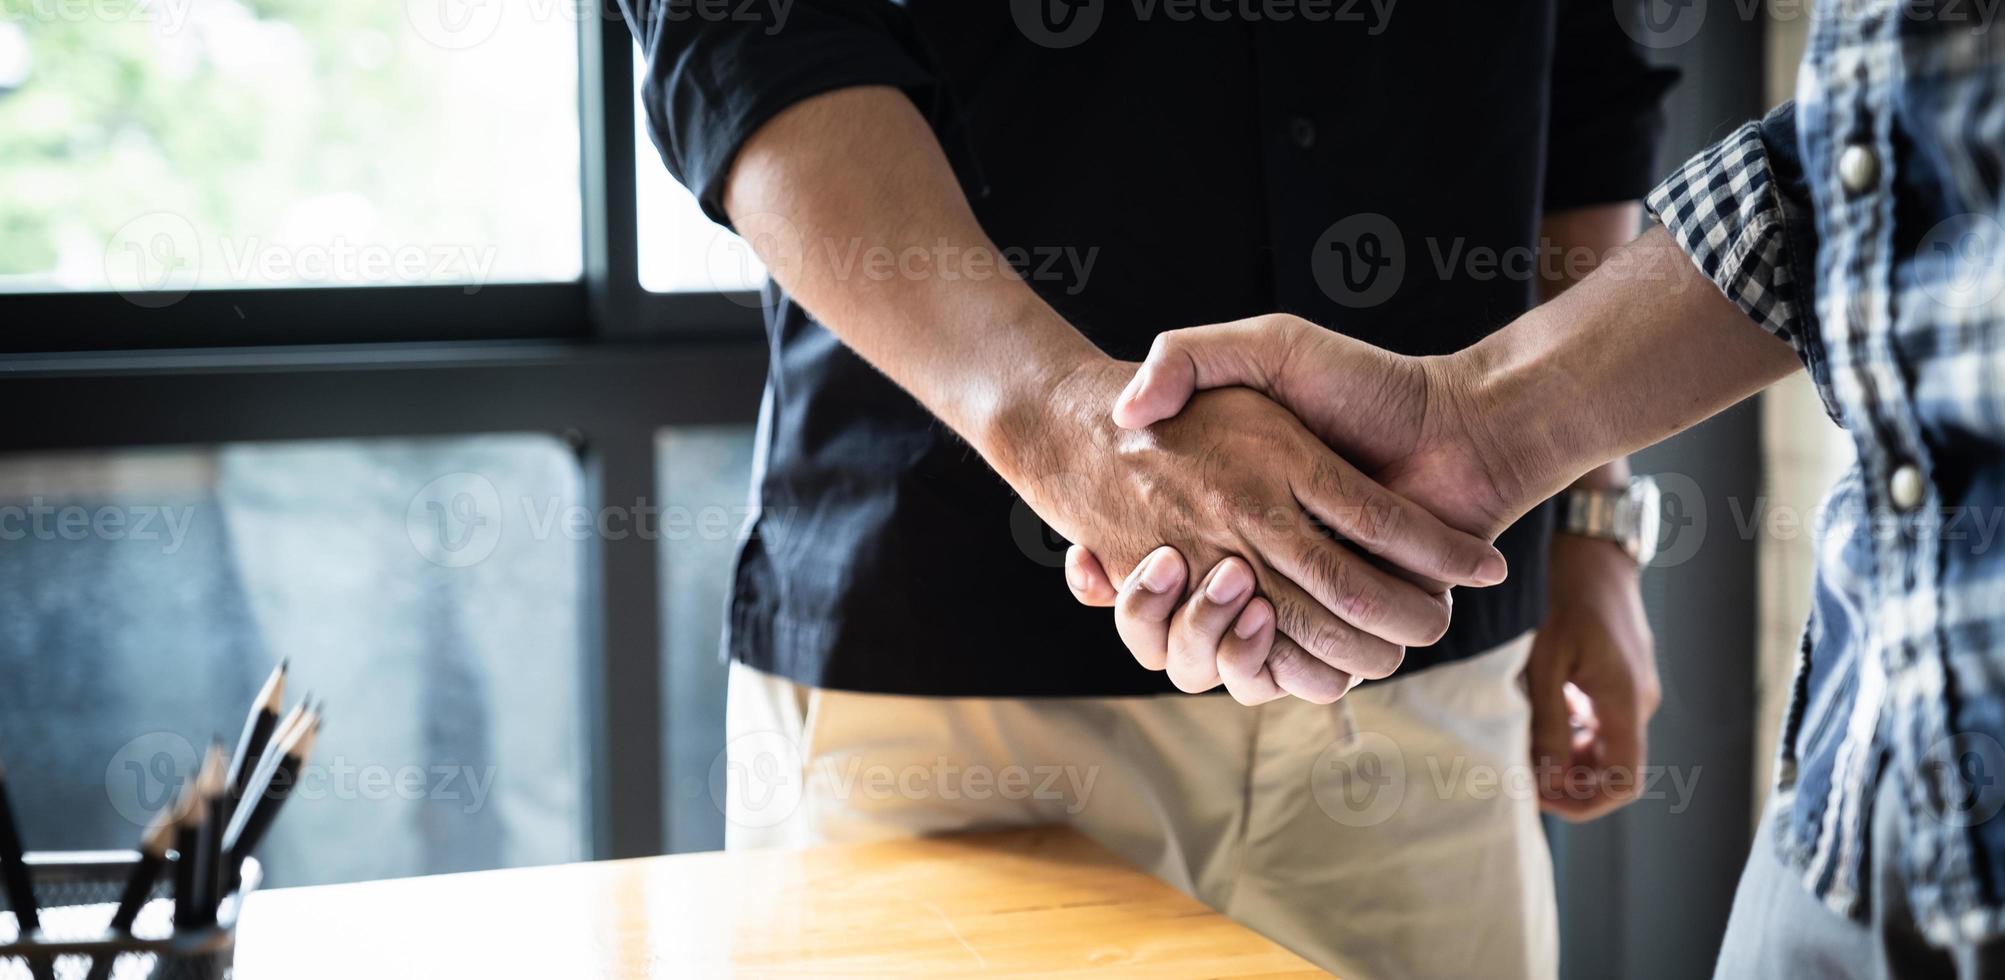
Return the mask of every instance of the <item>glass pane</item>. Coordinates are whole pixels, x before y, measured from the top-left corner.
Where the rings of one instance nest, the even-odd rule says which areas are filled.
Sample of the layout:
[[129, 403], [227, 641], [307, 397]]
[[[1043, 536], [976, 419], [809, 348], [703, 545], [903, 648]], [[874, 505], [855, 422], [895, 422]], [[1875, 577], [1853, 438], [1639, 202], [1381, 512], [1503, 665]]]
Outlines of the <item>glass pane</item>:
[[[636, 101], [637, 267], [642, 288], [652, 292], [737, 291], [758, 289], [766, 279], [766, 269], [751, 248], [736, 235], [709, 220], [691, 193], [670, 176], [647, 132], [644, 111]], [[637, 46], [634, 53], [636, 78], [645, 76], [645, 66]]]
[[725, 667], [720, 644], [739, 537], [751, 511], [748, 487], [753, 454], [753, 426], [684, 426], [661, 431], [657, 437], [658, 482], [664, 501], [660, 547], [666, 720], [664, 758], [668, 760], [666, 820], [670, 849], [678, 851], [718, 849], [724, 845], [723, 815], [710, 795], [709, 770], [724, 750]]
[[262, 849], [274, 886], [319, 883], [578, 860], [586, 841], [580, 623], [582, 545], [548, 517], [580, 503], [581, 477], [576, 458], [563, 443], [541, 436], [492, 436], [445, 440], [312, 442], [0, 457], [0, 592], [9, 598], [0, 634], [0, 750], [30, 849], [126, 848], [194, 766], [197, 751], [219, 735], [233, 748], [248, 705], [272, 664], [290, 658], [289, 700], [311, 692], [327, 702], [327, 721], [310, 768]]
[[0, 290], [105, 289], [174, 296], [194, 288], [573, 280], [581, 269], [576, 18], [570, 5], [518, 0], [321, 3], [298, 0], [183, 0], [169, 3], [0, 0], [0, 247]]

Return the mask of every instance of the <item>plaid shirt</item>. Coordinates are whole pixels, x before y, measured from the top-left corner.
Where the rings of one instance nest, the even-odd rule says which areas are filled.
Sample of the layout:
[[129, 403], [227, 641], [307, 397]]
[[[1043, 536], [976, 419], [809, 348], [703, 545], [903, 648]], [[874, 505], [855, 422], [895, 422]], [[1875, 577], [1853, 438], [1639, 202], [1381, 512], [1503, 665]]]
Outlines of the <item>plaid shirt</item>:
[[1704, 272], [1763, 328], [1794, 345], [1832, 417], [1853, 436], [1860, 460], [1831, 493], [1818, 528], [1815, 597], [1781, 746], [1775, 812], [1781, 853], [1829, 908], [1857, 919], [1867, 912], [1870, 813], [1880, 780], [1895, 780], [1906, 847], [1894, 859], [1919, 926], [1934, 943], [1982, 940], [2000, 932], [2005, 886], [2005, 691], [2005, 555], [1993, 547], [2005, 501], [2005, 207], [2005, 41], [1989, 30], [1983, 4], [1844, 0], [1820, 5], [1795, 100], [1698, 155], [1648, 197], [1649, 207]]

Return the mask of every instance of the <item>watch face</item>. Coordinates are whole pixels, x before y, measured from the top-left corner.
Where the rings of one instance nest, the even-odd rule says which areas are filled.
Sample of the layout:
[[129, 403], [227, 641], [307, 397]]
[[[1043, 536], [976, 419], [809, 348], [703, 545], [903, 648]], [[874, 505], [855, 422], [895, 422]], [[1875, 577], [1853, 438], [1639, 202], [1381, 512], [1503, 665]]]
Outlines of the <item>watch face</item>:
[[1632, 553], [1640, 565], [1648, 565], [1655, 557], [1659, 548], [1662, 521], [1661, 504], [1661, 492], [1655, 480], [1649, 477], [1639, 477], [1633, 481], [1628, 493], [1635, 518], [1632, 541]]

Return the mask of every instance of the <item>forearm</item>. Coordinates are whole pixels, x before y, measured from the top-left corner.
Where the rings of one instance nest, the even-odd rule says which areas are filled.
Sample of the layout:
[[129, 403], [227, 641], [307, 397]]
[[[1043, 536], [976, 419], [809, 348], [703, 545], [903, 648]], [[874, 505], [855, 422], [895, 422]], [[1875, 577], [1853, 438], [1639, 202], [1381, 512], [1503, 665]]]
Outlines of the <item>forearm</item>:
[[1471, 404], [1461, 407], [1492, 449], [1493, 467], [1524, 504], [1544, 498], [1598, 465], [1667, 438], [1737, 402], [1801, 367], [1793, 349], [1757, 327], [1708, 280], [1660, 227], [1614, 253], [1602, 267], [1563, 294], [1471, 348], [1436, 365], [1463, 380], [1457, 384]]
[[[1556, 261], [1541, 263], [1540, 303], [1549, 302], [1593, 272], [1612, 253], [1635, 238], [1637, 229], [1642, 223], [1643, 210], [1640, 200], [1569, 209], [1545, 214], [1541, 226], [1542, 245], [1556, 256]], [[1627, 484], [1631, 472], [1625, 456], [1596, 467], [1575, 481], [1573, 486], [1588, 489], [1619, 488]]]
[[1044, 303], [1006, 262], [978, 224], [936, 139], [918, 110], [895, 88], [847, 88], [803, 101], [775, 117], [744, 144], [732, 169], [723, 200], [733, 222], [764, 260], [778, 283], [844, 343], [905, 389], [985, 456], [1008, 479], [1013, 466], [1010, 438], [1021, 434], [1026, 406], [1048, 406], [1052, 390], [1083, 365], [1106, 361], [1103, 354]]

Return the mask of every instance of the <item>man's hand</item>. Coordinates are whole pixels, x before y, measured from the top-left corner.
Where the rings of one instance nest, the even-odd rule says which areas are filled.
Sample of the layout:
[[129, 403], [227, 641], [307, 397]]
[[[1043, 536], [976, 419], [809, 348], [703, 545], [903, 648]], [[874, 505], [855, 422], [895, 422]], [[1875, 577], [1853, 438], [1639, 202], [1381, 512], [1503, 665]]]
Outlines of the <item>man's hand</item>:
[[[1141, 431], [1122, 430], [1106, 421], [1105, 406], [1129, 379], [1130, 369], [1112, 361], [1088, 366], [1062, 383], [1053, 399], [1005, 425], [997, 469], [1059, 533], [1090, 548], [1127, 575], [1132, 589], [1176, 603], [1184, 597], [1182, 578], [1144, 556], [1161, 543], [1207, 567], [1230, 555], [1244, 556], [1236, 581], [1213, 583], [1243, 601], [1259, 592], [1272, 628], [1272, 647], [1259, 650], [1275, 689], [1320, 702], [1335, 700], [1359, 678], [1385, 677], [1398, 667], [1405, 646], [1435, 642], [1448, 626], [1449, 607], [1443, 590], [1431, 582], [1478, 585], [1500, 582], [1507, 571], [1500, 553], [1474, 536], [1449, 528], [1423, 508], [1386, 491], [1321, 443], [1289, 411], [1250, 391], [1217, 391], [1193, 397], [1176, 417]], [[1209, 664], [1171, 674], [1186, 691], [1208, 690], [1224, 679]], [[1331, 537], [1331, 533], [1413, 576], [1391, 574]]]
[[1523, 466], [1494, 452], [1489, 423], [1473, 410], [1471, 392], [1438, 360], [1402, 356], [1334, 332], [1294, 316], [1278, 314], [1160, 334], [1143, 366], [1113, 405], [1113, 419], [1124, 428], [1143, 429], [1176, 416], [1195, 392], [1226, 386], [1243, 386], [1265, 394], [1298, 416], [1309, 431], [1391, 491], [1416, 502], [1451, 526], [1491, 539], [1541, 497], [1528, 498]]
[[[1290, 408], [1314, 438], [1332, 446], [1395, 496], [1455, 527], [1491, 538], [1516, 517], [1511, 478], [1487, 460], [1462, 407], [1464, 399], [1418, 359], [1402, 357], [1285, 314], [1162, 334], [1142, 368], [1115, 403], [1114, 418], [1123, 427], [1150, 432], [1181, 419], [1195, 391], [1229, 385], [1249, 386]], [[1090, 605], [1115, 605], [1117, 629], [1139, 663], [1166, 671], [1182, 690], [1196, 690], [1221, 682], [1242, 703], [1258, 704], [1291, 692], [1264, 659], [1265, 641], [1277, 619], [1290, 620], [1241, 585], [1253, 572], [1236, 557], [1220, 563], [1167, 547], [1150, 555], [1141, 576], [1129, 576], [1118, 587], [1089, 541], [1068, 552], [1067, 577], [1076, 599]], [[1396, 535], [1380, 534], [1382, 540], [1365, 542], [1408, 572], [1469, 586], [1494, 583], [1434, 574], [1400, 550]], [[1205, 572], [1184, 602], [1191, 568]]]
[[1635, 561], [1615, 543], [1561, 533], [1551, 543], [1548, 614], [1537, 634], [1525, 675], [1533, 708], [1532, 761], [1540, 779], [1542, 807], [1576, 822], [1596, 818], [1634, 799], [1641, 789], [1642, 768], [1647, 758], [1647, 725], [1661, 700], [1651, 634], [1642, 606]]

